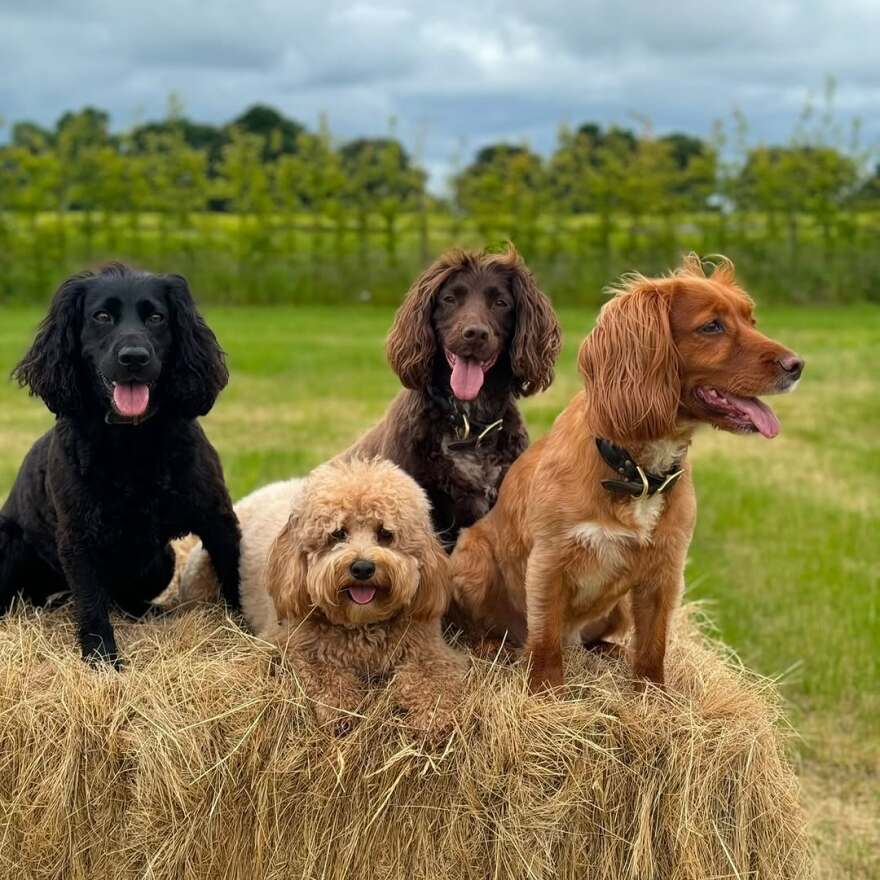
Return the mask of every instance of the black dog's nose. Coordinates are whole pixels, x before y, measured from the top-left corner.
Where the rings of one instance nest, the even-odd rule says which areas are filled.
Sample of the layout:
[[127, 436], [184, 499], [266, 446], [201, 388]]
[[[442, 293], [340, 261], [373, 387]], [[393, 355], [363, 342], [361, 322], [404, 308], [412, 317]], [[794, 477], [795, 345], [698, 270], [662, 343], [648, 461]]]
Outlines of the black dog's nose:
[[136, 370], [144, 367], [151, 361], [151, 356], [149, 352], [145, 347], [139, 346], [124, 346], [119, 349], [117, 357], [119, 363], [123, 366], [131, 370]]
[[350, 566], [350, 572], [352, 576], [358, 580], [367, 580], [372, 577], [375, 572], [375, 564], [369, 560], [361, 559], [356, 559]]
[[793, 379], [798, 379], [803, 371], [805, 364], [803, 359], [794, 354], [790, 354], [783, 357], [777, 361], [782, 369]]
[[462, 334], [465, 340], [471, 342], [486, 341], [489, 337], [489, 328], [484, 325], [478, 324], [473, 324], [465, 327]]

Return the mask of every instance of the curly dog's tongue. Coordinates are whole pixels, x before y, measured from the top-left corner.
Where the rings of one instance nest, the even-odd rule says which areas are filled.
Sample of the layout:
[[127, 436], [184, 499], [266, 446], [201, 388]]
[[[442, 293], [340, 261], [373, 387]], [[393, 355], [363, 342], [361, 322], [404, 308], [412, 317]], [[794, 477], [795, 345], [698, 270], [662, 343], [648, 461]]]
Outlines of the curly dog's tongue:
[[347, 591], [351, 599], [357, 604], [362, 605], [370, 603], [376, 594], [376, 588], [368, 586], [349, 586]]
[[128, 417], [138, 417], [145, 413], [149, 404], [149, 386], [141, 383], [116, 383], [113, 389], [113, 400], [115, 408], [120, 415]]
[[453, 392], [458, 399], [468, 401], [477, 397], [484, 381], [484, 371], [480, 362], [474, 358], [467, 358], [458, 356], [455, 360], [452, 370], [450, 382]]

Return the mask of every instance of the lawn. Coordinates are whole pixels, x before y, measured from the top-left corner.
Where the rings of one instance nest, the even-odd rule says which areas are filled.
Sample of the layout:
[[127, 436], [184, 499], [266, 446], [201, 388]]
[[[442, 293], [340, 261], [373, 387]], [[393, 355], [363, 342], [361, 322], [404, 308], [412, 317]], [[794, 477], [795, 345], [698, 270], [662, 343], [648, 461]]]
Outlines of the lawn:
[[[705, 431], [696, 439], [693, 454], [700, 513], [687, 573], [689, 599], [702, 601], [719, 634], [752, 669], [779, 679], [797, 735], [791, 744], [804, 781], [804, 798], [815, 825], [822, 876], [866, 878], [880, 876], [880, 540], [880, 453], [880, 308], [853, 306], [839, 309], [775, 308], [761, 312], [761, 325], [807, 358], [806, 372], [797, 393], [773, 401], [784, 430], [774, 442]], [[384, 362], [382, 343], [392, 311], [364, 305], [360, 308], [213, 308], [207, 314], [229, 355], [232, 381], [204, 425], [222, 456], [232, 494], [236, 497], [267, 481], [303, 472], [346, 446], [379, 416], [399, 384]], [[44, 407], [8, 382], [0, 383], [0, 497], [5, 496], [27, 447], [51, 422]], [[553, 389], [523, 405], [533, 438], [542, 434], [578, 387], [574, 358], [578, 342], [593, 322], [591, 311], [562, 310], [566, 342]], [[0, 373], [6, 376], [29, 342], [41, 314], [32, 308], [0, 311]]]

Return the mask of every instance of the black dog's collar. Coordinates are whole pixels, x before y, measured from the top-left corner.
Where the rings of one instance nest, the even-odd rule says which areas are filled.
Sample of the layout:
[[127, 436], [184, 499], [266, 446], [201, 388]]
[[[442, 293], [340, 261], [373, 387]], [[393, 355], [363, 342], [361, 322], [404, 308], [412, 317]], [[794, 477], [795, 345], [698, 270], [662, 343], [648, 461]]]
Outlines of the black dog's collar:
[[498, 437], [503, 429], [503, 415], [493, 421], [486, 423], [481, 423], [470, 419], [467, 415], [459, 406], [454, 396], [428, 384], [426, 393], [431, 402], [441, 411], [454, 430], [458, 439], [452, 441], [447, 444], [447, 449], [452, 450], [476, 449], [488, 446], [490, 442]]
[[609, 479], [601, 481], [603, 487], [613, 493], [642, 498], [664, 493], [673, 487], [683, 472], [683, 459], [678, 459], [666, 473], [654, 474], [643, 469], [636, 463], [632, 455], [625, 448], [618, 446], [606, 439], [597, 437], [595, 442], [598, 451], [603, 460], [620, 475], [622, 479]]

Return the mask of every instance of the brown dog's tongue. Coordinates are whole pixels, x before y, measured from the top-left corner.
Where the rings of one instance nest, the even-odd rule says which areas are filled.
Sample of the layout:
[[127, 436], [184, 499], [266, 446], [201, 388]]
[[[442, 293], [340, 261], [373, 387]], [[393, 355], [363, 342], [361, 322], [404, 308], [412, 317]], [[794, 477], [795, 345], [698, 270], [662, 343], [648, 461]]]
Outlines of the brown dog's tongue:
[[117, 383], [113, 389], [113, 400], [115, 408], [120, 415], [128, 417], [138, 417], [145, 413], [149, 404], [149, 386], [141, 383]]
[[453, 366], [450, 382], [454, 395], [461, 400], [469, 401], [477, 397], [483, 384], [484, 374], [482, 366], [478, 360], [471, 358], [457, 357]]

